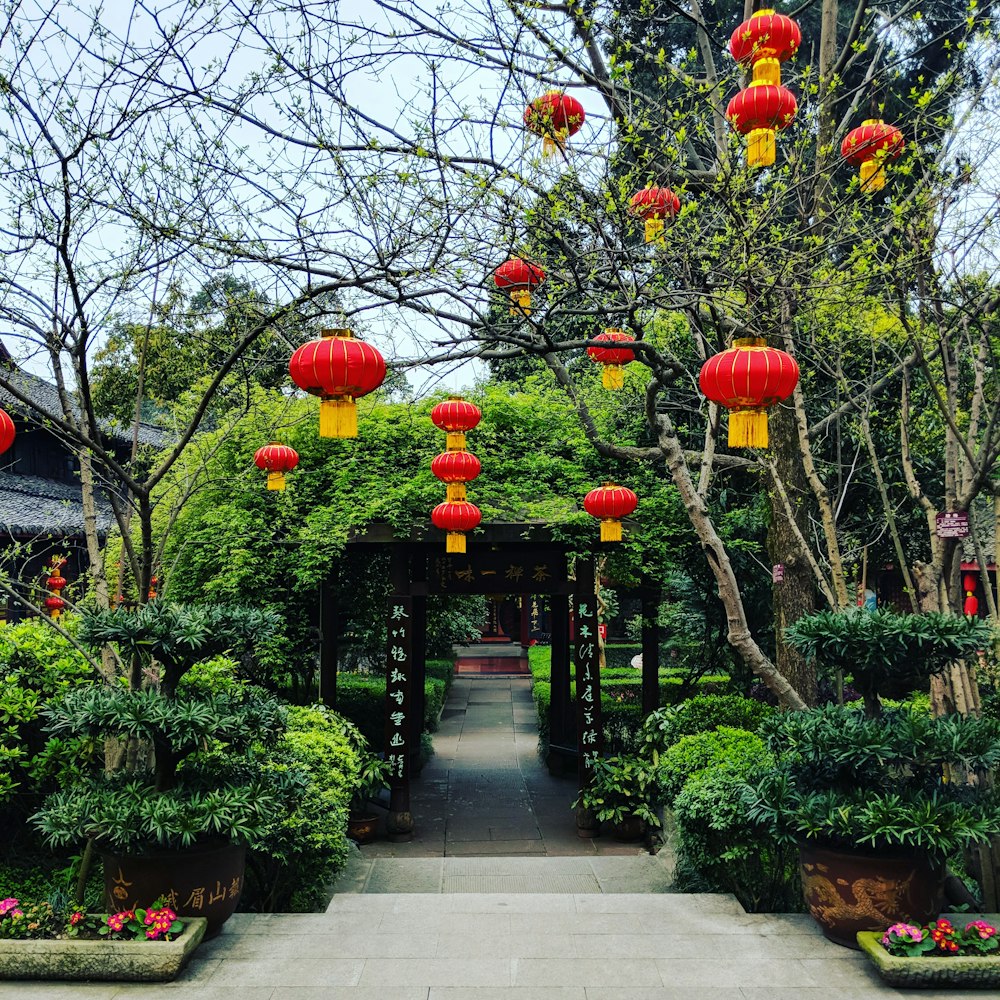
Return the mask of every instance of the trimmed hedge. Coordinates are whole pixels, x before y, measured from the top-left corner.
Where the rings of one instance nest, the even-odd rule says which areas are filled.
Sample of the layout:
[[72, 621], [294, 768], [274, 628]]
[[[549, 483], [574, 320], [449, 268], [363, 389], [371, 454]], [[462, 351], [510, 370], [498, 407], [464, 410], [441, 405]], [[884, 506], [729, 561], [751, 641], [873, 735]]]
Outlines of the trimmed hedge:
[[660, 754], [656, 771], [657, 779], [665, 801], [670, 802], [681, 792], [688, 779], [702, 770], [724, 767], [732, 760], [739, 760], [744, 769], [773, 766], [774, 759], [760, 736], [742, 729], [719, 725], [715, 730], [684, 736]]
[[759, 701], [734, 694], [699, 694], [678, 704], [659, 709], [648, 717], [643, 724], [640, 738], [645, 754], [663, 753], [682, 737], [712, 731], [720, 725], [757, 733], [763, 721], [775, 713], [776, 709]]

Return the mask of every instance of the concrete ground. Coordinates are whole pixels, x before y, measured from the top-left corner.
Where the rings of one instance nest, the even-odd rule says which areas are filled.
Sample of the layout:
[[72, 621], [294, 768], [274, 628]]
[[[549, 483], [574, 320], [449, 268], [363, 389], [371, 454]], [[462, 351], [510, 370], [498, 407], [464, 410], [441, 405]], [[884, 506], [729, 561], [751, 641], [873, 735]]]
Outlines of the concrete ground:
[[409, 845], [374, 844], [359, 851], [341, 880], [325, 914], [235, 914], [217, 939], [203, 944], [178, 980], [169, 984], [1, 983], [0, 1000], [307, 1000], [874, 1000], [911, 995], [926, 1000], [961, 1000], [990, 996], [989, 992], [900, 992], [882, 985], [862, 954], [826, 942], [806, 915], [747, 915], [732, 896], [670, 893], [669, 856], [652, 856], [637, 847], [577, 838], [569, 805], [575, 794], [572, 780], [550, 779], [534, 755], [537, 734], [527, 685], [519, 679], [457, 679], [436, 743], [437, 755], [413, 788], [417, 835]]

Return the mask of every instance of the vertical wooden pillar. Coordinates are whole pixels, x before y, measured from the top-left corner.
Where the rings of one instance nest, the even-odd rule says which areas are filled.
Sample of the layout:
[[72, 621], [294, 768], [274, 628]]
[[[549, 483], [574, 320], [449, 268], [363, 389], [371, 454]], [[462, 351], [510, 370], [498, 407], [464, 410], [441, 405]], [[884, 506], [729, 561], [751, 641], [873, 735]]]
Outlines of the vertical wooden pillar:
[[390, 803], [386, 821], [387, 835], [391, 841], [400, 842], [411, 840], [414, 823], [410, 805], [410, 768], [412, 696], [413, 607], [409, 591], [409, 571], [407, 553], [403, 545], [392, 546], [390, 561], [390, 591], [387, 610], [386, 717], [385, 725], [386, 758], [390, 766]]
[[[413, 668], [411, 697], [412, 701], [411, 724], [411, 740], [410, 757], [414, 772], [419, 770], [421, 736], [424, 729], [424, 721], [426, 702], [426, 596], [422, 593], [412, 595], [413, 620], [412, 637], [412, 660]], [[426, 554], [419, 550], [411, 550], [410, 578], [413, 583], [421, 583], [423, 587], [413, 589], [425, 590], [427, 574]]]
[[552, 594], [549, 599], [551, 639], [550, 694], [549, 737], [550, 749], [547, 761], [551, 774], [563, 774], [567, 761], [567, 752], [574, 742], [570, 694], [570, 680], [571, 676], [568, 597], [563, 594]]
[[642, 651], [642, 712], [645, 717], [659, 708], [659, 682], [658, 673], [659, 641], [660, 637], [658, 621], [660, 597], [659, 589], [646, 585], [641, 589]]
[[338, 643], [339, 636], [338, 611], [338, 592], [335, 569], [320, 583], [319, 602], [320, 659], [319, 670], [319, 697], [321, 702], [328, 707], [336, 709], [337, 705]]
[[[603, 750], [603, 735], [600, 682], [598, 628], [598, 613], [593, 560], [580, 558], [577, 562], [576, 575], [576, 592], [574, 600], [577, 725], [578, 778], [581, 791], [589, 785], [593, 775], [593, 769]], [[596, 818], [590, 810], [579, 807], [576, 813], [577, 834], [582, 837], [596, 836], [598, 825]]]

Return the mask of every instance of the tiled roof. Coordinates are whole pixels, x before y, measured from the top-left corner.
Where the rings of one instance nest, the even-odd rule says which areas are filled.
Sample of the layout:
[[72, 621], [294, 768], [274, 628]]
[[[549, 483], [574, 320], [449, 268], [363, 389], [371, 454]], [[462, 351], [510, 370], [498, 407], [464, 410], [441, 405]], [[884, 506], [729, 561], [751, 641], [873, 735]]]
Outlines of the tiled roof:
[[[80, 486], [41, 478], [0, 472], [0, 524], [5, 534], [19, 536], [53, 535], [60, 536], [82, 534], [84, 521]], [[98, 528], [103, 534], [109, 530], [113, 521], [113, 515], [105, 500], [98, 503]]]

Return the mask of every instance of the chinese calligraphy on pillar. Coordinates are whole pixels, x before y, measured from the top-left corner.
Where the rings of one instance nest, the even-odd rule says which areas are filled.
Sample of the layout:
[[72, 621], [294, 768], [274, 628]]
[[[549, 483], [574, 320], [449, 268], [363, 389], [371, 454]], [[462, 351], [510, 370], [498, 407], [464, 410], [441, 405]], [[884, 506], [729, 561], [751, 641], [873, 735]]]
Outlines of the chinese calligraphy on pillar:
[[599, 664], [597, 594], [577, 595], [575, 602], [576, 624], [576, 678], [578, 753], [581, 788], [589, 782], [594, 766], [602, 751], [602, 732]]
[[412, 601], [410, 597], [394, 595], [389, 599], [386, 689], [386, 756], [390, 769], [390, 788], [406, 787], [409, 779], [408, 745], [409, 725], [408, 719], [411, 707], [412, 638]]

